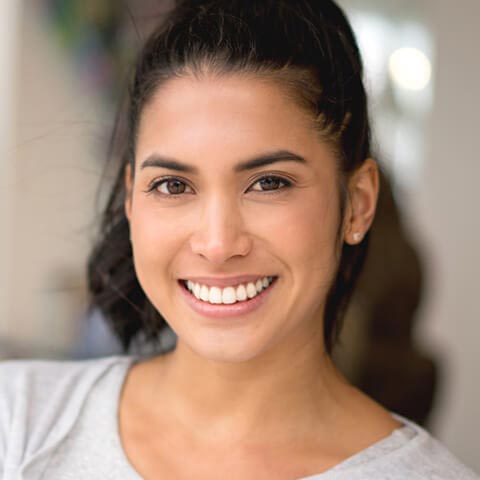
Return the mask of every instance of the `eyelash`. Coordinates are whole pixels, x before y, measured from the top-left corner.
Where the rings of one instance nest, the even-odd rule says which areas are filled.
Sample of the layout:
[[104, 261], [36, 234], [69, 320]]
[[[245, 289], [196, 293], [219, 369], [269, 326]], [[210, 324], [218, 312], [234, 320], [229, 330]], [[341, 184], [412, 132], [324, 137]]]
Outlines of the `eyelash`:
[[[184, 193], [174, 194], [166, 194], [158, 191], [158, 188], [162, 185], [170, 181], [177, 181], [186, 185], [186, 187], [190, 188], [186, 181], [178, 177], [172, 176], [168, 176], [152, 181], [149, 185], [145, 193], [149, 194], [153, 194], [161, 196], [165, 198], [171, 198], [173, 199], [181, 197]], [[282, 186], [276, 189], [272, 190], [254, 190], [258, 193], [272, 194], [274, 195], [293, 186], [293, 182], [283, 177], [276, 175], [263, 175], [255, 180], [252, 186], [265, 179], [272, 179], [279, 182]], [[250, 186], [247, 191], [251, 189]]]

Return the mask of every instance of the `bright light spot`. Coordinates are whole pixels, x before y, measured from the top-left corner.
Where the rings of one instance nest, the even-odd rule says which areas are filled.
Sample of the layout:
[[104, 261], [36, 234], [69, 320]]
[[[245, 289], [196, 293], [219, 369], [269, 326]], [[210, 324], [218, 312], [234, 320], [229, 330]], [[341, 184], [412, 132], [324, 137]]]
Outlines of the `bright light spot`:
[[356, 12], [351, 14], [351, 19], [364, 62], [366, 72], [365, 77], [366, 85], [369, 90], [374, 96], [378, 96], [382, 95], [388, 82], [388, 73], [386, 67], [389, 53], [393, 48], [392, 41], [395, 35], [395, 31], [392, 25], [382, 16], [364, 12]]
[[427, 56], [421, 50], [414, 48], [401, 48], [392, 53], [389, 60], [389, 71], [393, 80], [398, 86], [407, 90], [417, 91], [422, 90], [428, 85], [431, 79], [432, 71], [431, 63]]

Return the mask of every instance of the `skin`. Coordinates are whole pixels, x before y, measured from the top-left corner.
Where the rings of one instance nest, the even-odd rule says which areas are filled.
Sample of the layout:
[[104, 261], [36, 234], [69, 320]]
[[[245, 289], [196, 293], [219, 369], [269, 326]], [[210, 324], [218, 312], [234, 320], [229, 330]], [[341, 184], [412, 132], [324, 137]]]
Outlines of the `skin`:
[[[353, 244], [355, 231], [363, 236], [373, 221], [378, 193], [378, 171], [375, 161], [368, 158], [348, 181], [349, 198], [345, 217], [340, 219], [337, 160], [330, 146], [312, 128], [310, 118], [277, 83], [247, 76], [232, 75], [219, 78], [211, 76], [175, 78], [162, 86], [142, 113], [136, 151], [135, 172], [127, 171], [126, 215], [129, 220], [136, 273], [147, 296], [178, 335], [177, 347], [172, 353], [136, 364], [128, 375], [120, 400], [119, 419], [123, 449], [134, 468], [145, 478], [222, 478], [291, 479], [322, 472], [390, 434], [399, 425], [385, 410], [348, 384], [339, 374], [325, 352], [321, 324], [327, 292], [337, 268], [342, 240]], [[279, 276], [266, 303], [240, 321], [213, 321], [193, 311], [183, 299], [177, 280], [197, 276], [231, 276], [246, 274]], [[263, 154], [283, 150], [304, 157], [305, 163], [282, 161], [238, 173], [234, 166]], [[143, 164], [153, 155], [162, 155], [196, 168], [196, 174]], [[180, 177], [184, 192], [170, 198], [166, 183], [147, 193], [151, 185], [166, 176]], [[280, 182], [276, 191], [263, 191], [258, 179], [274, 175], [292, 183], [288, 189]], [[341, 238], [336, 237], [341, 223]]]

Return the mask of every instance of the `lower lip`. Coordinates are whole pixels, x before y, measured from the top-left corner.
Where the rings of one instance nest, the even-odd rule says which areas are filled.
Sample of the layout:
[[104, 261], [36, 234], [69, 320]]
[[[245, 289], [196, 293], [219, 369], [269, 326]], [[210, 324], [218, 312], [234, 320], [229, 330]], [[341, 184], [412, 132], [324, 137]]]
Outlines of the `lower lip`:
[[231, 318], [238, 317], [251, 313], [261, 307], [267, 300], [276, 284], [277, 277], [276, 279], [275, 277], [271, 284], [265, 289], [253, 298], [245, 301], [238, 301], [233, 304], [211, 304], [198, 299], [186, 288], [182, 281], [179, 281], [180, 288], [187, 302], [194, 311], [204, 316], [217, 319]]

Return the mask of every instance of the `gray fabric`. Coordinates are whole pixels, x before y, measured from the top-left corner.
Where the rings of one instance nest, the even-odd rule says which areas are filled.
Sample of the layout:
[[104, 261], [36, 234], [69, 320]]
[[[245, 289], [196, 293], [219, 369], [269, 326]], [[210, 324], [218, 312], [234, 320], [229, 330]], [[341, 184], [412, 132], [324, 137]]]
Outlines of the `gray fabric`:
[[[3, 362], [0, 367], [0, 479], [5, 480], [74, 480], [108, 479], [137, 480], [141, 478], [130, 465], [123, 451], [118, 433], [117, 408], [120, 391], [133, 358], [116, 356], [97, 360], [70, 362], [28, 361]], [[355, 455], [326, 472], [298, 480], [346, 480], [375, 479], [389, 480], [444, 479], [469, 480], [480, 479], [463, 465], [444, 447], [418, 426], [394, 414], [405, 425], [385, 439]]]

